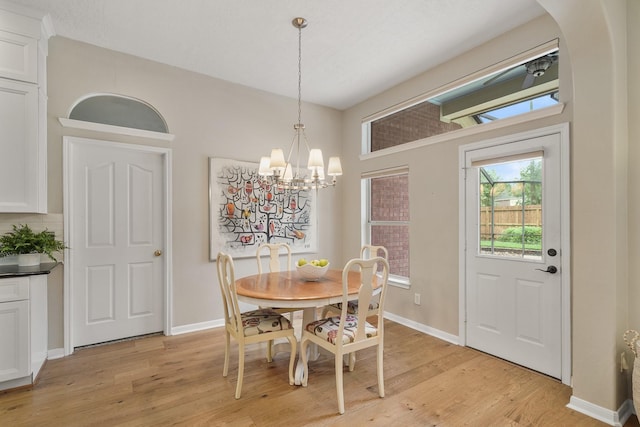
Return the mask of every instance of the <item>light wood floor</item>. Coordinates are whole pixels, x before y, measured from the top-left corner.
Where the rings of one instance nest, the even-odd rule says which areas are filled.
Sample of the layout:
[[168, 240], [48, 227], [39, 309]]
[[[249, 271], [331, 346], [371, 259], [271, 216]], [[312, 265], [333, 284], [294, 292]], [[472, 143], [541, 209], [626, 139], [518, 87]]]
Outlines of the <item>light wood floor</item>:
[[[152, 426], [171, 425], [202, 426], [423, 426], [599, 426], [604, 424], [565, 407], [571, 394], [570, 388], [557, 381], [468, 348], [452, 345], [387, 320], [385, 354], [385, 399], [378, 398], [375, 368], [375, 351], [371, 349], [359, 352], [355, 372], [344, 372], [346, 414], [338, 416], [335, 389], [333, 359], [325, 354], [310, 365], [309, 387], [289, 386], [287, 378], [288, 353], [279, 353], [272, 363], [266, 363], [263, 348], [255, 348], [247, 353], [244, 384], [241, 400], [234, 399], [237, 370], [237, 346], [233, 340], [229, 378], [222, 378], [224, 347], [223, 330], [219, 329], [170, 337], [156, 336], [79, 350], [70, 357], [49, 361], [43, 370], [38, 385], [31, 390], [16, 390], [0, 394], [0, 426]], [[626, 426], [639, 424], [633, 416]]]

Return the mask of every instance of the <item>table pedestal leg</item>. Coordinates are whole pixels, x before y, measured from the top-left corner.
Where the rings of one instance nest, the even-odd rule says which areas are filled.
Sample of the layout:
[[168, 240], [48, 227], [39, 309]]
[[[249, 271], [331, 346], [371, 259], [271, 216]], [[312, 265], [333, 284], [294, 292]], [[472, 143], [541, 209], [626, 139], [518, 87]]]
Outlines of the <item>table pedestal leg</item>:
[[[310, 308], [304, 308], [303, 313], [302, 329], [304, 329], [306, 325], [316, 320], [316, 314], [317, 312], [315, 306]], [[304, 368], [300, 357], [299, 357], [296, 365], [294, 379], [295, 377], [295, 385], [301, 385], [304, 371]], [[314, 344], [310, 344], [307, 348], [307, 360], [314, 361], [318, 359], [319, 355], [318, 347]]]

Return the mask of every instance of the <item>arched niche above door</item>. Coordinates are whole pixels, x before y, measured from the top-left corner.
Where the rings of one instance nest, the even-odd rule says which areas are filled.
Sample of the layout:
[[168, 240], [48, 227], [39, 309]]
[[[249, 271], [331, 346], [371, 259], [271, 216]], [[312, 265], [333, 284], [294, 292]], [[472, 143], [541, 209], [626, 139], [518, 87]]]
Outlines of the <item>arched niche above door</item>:
[[70, 110], [68, 118], [59, 118], [60, 123], [66, 127], [129, 135], [170, 141], [175, 137], [168, 132], [168, 127], [164, 118], [153, 106], [141, 100], [117, 94], [92, 94], [81, 98], [74, 104]]

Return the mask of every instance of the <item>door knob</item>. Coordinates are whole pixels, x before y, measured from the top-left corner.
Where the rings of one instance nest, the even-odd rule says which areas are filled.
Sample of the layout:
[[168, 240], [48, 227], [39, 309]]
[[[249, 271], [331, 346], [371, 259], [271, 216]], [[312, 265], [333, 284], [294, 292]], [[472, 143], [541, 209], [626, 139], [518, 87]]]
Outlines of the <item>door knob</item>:
[[558, 270], [556, 266], [550, 265], [552, 266], [548, 266], [546, 270], [539, 269], [535, 269], [537, 270], [553, 274], [557, 273]]
[[162, 255], [162, 251], [160, 250], [155, 250], [154, 255], [157, 257]]

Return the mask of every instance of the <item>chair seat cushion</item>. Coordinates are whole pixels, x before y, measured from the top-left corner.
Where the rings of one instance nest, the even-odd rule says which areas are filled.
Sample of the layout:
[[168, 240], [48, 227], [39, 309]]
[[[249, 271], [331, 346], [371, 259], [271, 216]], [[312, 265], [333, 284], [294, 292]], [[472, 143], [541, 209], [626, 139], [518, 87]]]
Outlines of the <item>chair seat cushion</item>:
[[[357, 314], [358, 312], [358, 301], [349, 301], [348, 304], [347, 309], [347, 313], [350, 314]], [[379, 303], [378, 301], [374, 301], [369, 304], [369, 310], [375, 310], [379, 308]], [[329, 305], [338, 311], [342, 311], [342, 303], [338, 303], [334, 304]]]
[[[315, 321], [306, 325], [306, 330], [311, 333], [324, 339], [332, 344], [336, 344], [338, 339], [338, 333], [340, 318], [341, 317], [337, 316]], [[342, 340], [342, 344], [348, 344], [355, 341], [356, 332], [358, 327], [357, 317], [350, 315], [346, 315], [345, 324]], [[377, 335], [377, 328], [367, 322], [365, 322], [365, 334], [367, 338], [373, 337]]]
[[241, 314], [244, 336], [250, 336], [289, 329], [293, 329], [293, 327], [288, 319], [275, 311], [271, 309], [258, 309], [251, 311], [245, 312]]

